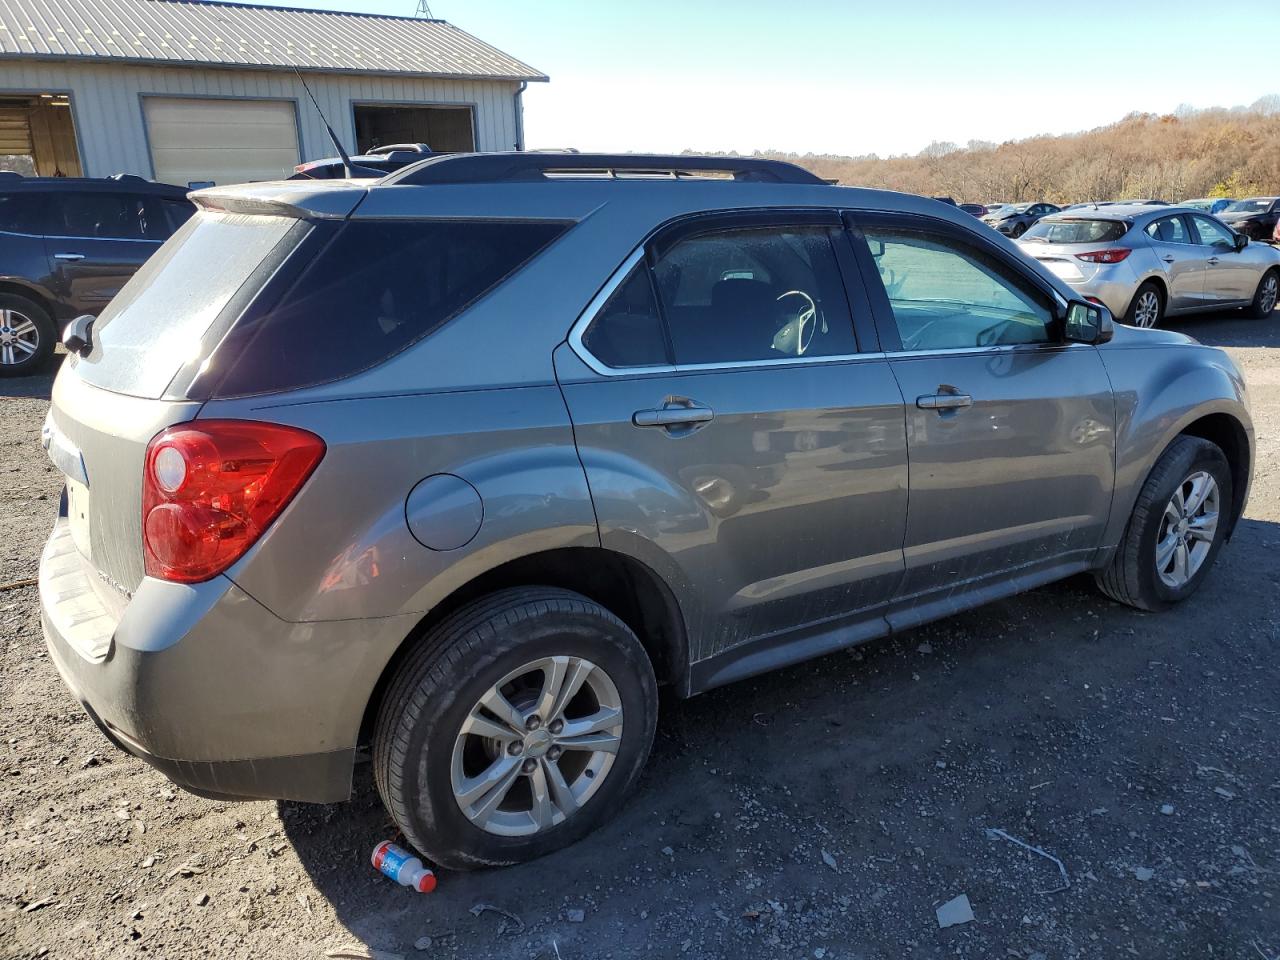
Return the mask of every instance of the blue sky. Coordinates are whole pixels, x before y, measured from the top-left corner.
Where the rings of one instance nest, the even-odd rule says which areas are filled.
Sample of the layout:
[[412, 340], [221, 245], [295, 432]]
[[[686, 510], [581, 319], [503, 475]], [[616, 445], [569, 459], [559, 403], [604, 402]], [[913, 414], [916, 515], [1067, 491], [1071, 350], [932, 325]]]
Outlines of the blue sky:
[[[1276, 54], [1254, 38], [1275, 33], [1280, 24], [1277, 0], [1237, 0], [1218, 6], [1199, 0], [1080, 0], [1051, 4], [1027, 0], [736, 0], [644, 0], [431, 0], [432, 12], [550, 75], [551, 83], [532, 86], [526, 96], [526, 132], [529, 147], [575, 147], [592, 150], [778, 150], [845, 154], [917, 152], [931, 141], [1001, 140], [1084, 129], [1114, 121], [1133, 110], [1170, 112], [1183, 102], [1196, 106], [1247, 104], [1280, 89]], [[417, 0], [294, 0], [283, 5], [411, 15]]]

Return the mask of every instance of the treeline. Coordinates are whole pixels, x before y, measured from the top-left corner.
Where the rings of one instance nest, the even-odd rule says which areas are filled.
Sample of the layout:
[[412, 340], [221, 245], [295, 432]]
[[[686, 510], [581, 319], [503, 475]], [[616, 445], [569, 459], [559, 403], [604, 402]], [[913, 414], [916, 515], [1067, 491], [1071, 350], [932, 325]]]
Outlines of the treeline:
[[1195, 110], [1185, 106], [1168, 115], [1134, 113], [1113, 124], [1085, 132], [1059, 136], [1044, 135], [1001, 144], [973, 141], [962, 147], [953, 143], [935, 142], [915, 156], [861, 157], [762, 152], [758, 155], [789, 160], [843, 184], [873, 187], [926, 195], [946, 195], [963, 202], [1045, 200], [1058, 203], [1125, 198], [1157, 198], [1171, 201], [1206, 196], [1240, 196], [1280, 193], [1280, 96], [1270, 95], [1247, 107]]

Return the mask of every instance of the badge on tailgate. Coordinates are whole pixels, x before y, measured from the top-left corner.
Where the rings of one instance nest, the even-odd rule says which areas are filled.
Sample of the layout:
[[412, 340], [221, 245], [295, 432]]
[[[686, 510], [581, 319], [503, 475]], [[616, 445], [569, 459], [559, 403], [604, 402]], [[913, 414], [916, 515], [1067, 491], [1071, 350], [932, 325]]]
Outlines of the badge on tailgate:
[[51, 410], [43, 424], [41, 437], [43, 446], [53, 463], [65, 476], [87, 487], [89, 483], [81, 451], [54, 425]]

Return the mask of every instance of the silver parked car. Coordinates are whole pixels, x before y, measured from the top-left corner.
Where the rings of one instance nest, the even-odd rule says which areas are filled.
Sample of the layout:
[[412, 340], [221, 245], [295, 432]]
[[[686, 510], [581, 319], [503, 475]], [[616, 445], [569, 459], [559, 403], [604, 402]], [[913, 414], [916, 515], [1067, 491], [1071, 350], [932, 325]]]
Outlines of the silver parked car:
[[1212, 216], [1187, 208], [1113, 205], [1070, 211], [1043, 219], [1018, 240], [1023, 250], [1085, 297], [1106, 306], [1129, 325], [1154, 328], [1164, 316], [1243, 307], [1254, 317], [1267, 318], [1275, 308], [1280, 287], [1280, 251], [1236, 233]]
[[371, 743], [375, 783], [403, 834], [438, 864], [462, 868], [522, 861], [565, 846], [616, 814], [650, 752], [662, 684], [684, 697], [1088, 570], [1111, 598], [1151, 611], [1194, 594], [1242, 513], [1255, 449], [1244, 383], [1228, 355], [1173, 333], [1113, 327], [1110, 316], [961, 211], [917, 196], [830, 186], [799, 168], [763, 159], [534, 154], [442, 155], [378, 180], [268, 183], [198, 191], [199, 211], [93, 322], [72, 323], [43, 441], [67, 488], [40, 566], [41, 610], [52, 661], [108, 738], [201, 796], [336, 801], [348, 796], [357, 749]]

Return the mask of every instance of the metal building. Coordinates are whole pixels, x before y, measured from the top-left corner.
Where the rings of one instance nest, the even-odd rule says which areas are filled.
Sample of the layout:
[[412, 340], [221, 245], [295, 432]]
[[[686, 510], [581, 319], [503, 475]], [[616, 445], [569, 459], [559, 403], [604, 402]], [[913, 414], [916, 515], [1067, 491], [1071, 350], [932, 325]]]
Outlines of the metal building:
[[0, 0], [0, 168], [44, 175], [105, 176], [122, 172], [179, 184], [272, 179], [287, 175], [302, 161], [334, 155], [323, 125], [294, 70], [304, 77], [344, 145], [355, 153], [394, 142], [425, 142], [436, 151], [523, 149], [521, 94], [529, 82], [548, 80], [538, 71], [442, 20], [254, 6], [214, 0]]

